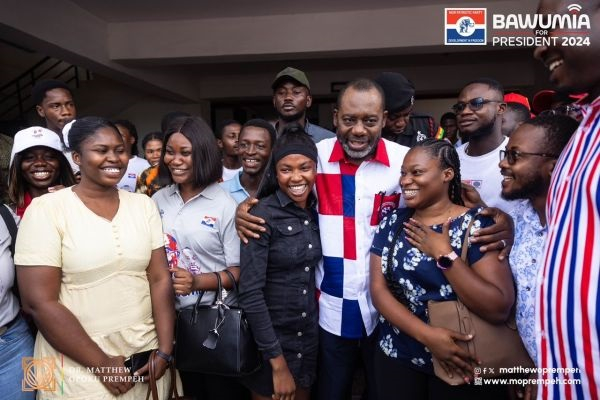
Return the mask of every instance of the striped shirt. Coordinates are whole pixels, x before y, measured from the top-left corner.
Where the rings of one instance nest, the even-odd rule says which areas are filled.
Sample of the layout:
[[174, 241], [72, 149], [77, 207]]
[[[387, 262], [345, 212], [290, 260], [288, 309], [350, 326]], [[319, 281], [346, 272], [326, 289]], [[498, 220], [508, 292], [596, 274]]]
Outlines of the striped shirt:
[[[369, 291], [369, 261], [371, 244], [378, 224], [383, 215], [379, 210], [397, 207], [401, 166], [405, 155], [410, 149], [380, 138], [374, 158], [357, 165], [347, 162], [342, 147], [337, 138], [323, 139], [317, 145], [319, 157], [316, 185], [323, 257], [316, 271], [316, 281], [319, 299], [319, 323], [323, 329], [335, 335], [351, 339], [357, 339], [372, 333], [376, 325], [378, 314], [372, 303]], [[372, 218], [374, 213], [381, 218]], [[383, 192], [389, 196], [381, 197]], [[396, 201], [393, 205], [394, 192]]]
[[538, 285], [536, 329], [539, 333], [537, 340], [539, 366], [545, 368], [565, 368], [577, 369], [573, 374], [560, 371], [551, 371], [541, 377], [547, 379], [581, 379], [581, 384], [568, 383], [541, 385], [538, 392], [538, 399], [598, 399], [600, 391], [600, 315], [598, 308], [600, 300], [599, 284], [600, 264], [600, 247], [598, 239], [600, 232], [600, 96], [584, 109], [584, 119], [559, 158], [552, 179], [547, 202], [548, 238], [544, 255], [544, 264], [538, 276]]

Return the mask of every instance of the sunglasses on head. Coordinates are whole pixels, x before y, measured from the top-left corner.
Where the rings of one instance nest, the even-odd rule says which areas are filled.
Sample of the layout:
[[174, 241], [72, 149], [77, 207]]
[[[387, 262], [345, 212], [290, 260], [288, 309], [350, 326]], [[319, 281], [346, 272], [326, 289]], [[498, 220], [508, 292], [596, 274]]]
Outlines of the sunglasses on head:
[[500, 161], [506, 159], [509, 164], [512, 165], [520, 158], [524, 156], [535, 156], [551, 158], [557, 158], [560, 156], [546, 153], [535, 153], [523, 152], [512, 149], [509, 150], [500, 150], [499, 155], [500, 153]]
[[478, 97], [465, 102], [458, 102], [451, 107], [454, 113], [457, 114], [463, 111], [468, 106], [471, 111], [476, 111], [481, 109], [485, 104], [492, 103], [503, 103], [503, 101], [492, 100], [486, 99], [482, 97]]
[[543, 111], [538, 115], [543, 116], [552, 116], [557, 115], [570, 116], [570, 114], [580, 114], [582, 111], [582, 107], [578, 105], [572, 104], [567, 105], [562, 105], [557, 107], [553, 109]]

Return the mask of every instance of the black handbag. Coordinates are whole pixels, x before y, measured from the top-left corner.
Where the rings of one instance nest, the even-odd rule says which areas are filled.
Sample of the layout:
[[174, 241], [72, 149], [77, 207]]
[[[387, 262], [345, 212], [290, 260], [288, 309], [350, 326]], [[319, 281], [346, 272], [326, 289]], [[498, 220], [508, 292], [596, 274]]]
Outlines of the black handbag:
[[[223, 301], [222, 295], [223, 289], [219, 273], [214, 273], [217, 277], [218, 287], [213, 305], [200, 305], [204, 292], [198, 298], [194, 306], [180, 310], [177, 318], [175, 354], [175, 364], [178, 370], [185, 371], [230, 376], [241, 376], [249, 374], [257, 370], [261, 364], [261, 357], [242, 309], [235, 305], [226, 305]], [[230, 271], [224, 270], [233, 283], [233, 289], [237, 296], [238, 286]]]

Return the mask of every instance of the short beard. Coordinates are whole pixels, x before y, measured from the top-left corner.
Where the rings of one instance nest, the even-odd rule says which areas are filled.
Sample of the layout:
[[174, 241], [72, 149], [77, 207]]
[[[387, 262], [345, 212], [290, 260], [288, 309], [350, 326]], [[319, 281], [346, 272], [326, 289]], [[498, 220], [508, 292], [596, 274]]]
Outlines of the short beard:
[[350, 159], [357, 160], [362, 160], [375, 153], [379, 137], [374, 140], [369, 139], [370, 142], [366, 149], [362, 151], [355, 151], [351, 149], [348, 142], [350, 138], [343, 138], [338, 135], [338, 140], [339, 140], [345, 153]]
[[510, 200], [531, 199], [535, 198], [544, 194], [546, 185], [549, 183], [544, 181], [543, 177], [539, 176], [533, 177], [523, 184], [521, 188], [512, 191], [508, 193], [504, 193], [504, 191], [501, 191], [501, 197], [505, 200]]
[[286, 123], [294, 122], [302, 120], [304, 117], [304, 112], [298, 112], [298, 113], [291, 115], [287, 115], [279, 114], [279, 119]]
[[487, 136], [493, 132], [495, 127], [497, 116], [493, 116], [495, 117], [491, 120], [489, 124], [482, 126], [476, 130], [470, 133], [468, 133], [468, 138], [470, 139], [478, 137], [483, 137]]

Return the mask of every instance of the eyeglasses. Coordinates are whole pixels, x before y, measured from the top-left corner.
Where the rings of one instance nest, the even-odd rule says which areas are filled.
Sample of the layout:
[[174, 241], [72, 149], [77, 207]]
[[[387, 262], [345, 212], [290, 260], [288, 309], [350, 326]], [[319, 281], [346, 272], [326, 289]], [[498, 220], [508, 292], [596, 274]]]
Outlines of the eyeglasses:
[[476, 111], [481, 109], [485, 104], [492, 103], [503, 103], [503, 101], [485, 99], [481, 97], [476, 98], [472, 99], [467, 102], [459, 102], [453, 105], [451, 108], [455, 114], [459, 114], [468, 106], [471, 111]]
[[526, 156], [535, 156], [551, 158], [557, 158], [560, 156], [546, 153], [535, 153], [523, 152], [515, 150], [500, 150], [499, 155], [500, 153], [500, 161], [506, 159], [511, 166], [521, 157]]
[[582, 107], [578, 105], [568, 104], [570, 105], [562, 105], [550, 110], [545, 110], [538, 114], [541, 116], [551, 116], [556, 115], [571, 116], [571, 114], [580, 114], [582, 111]]

